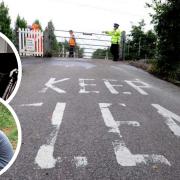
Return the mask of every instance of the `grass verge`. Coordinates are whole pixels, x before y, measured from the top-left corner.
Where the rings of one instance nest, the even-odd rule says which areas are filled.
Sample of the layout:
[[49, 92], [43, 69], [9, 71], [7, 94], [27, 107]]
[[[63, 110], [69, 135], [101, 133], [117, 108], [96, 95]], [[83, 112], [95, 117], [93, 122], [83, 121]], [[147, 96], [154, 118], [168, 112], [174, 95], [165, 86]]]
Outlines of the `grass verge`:
[[16, 123], [12, 115], [8, 109], [2, 104], [0, 104], [0, 130], [4, 132], [6, 134], [10, 141], [13, 146], [13, 149], [16, 149], [18, 138], [18, 132], [17, 128]]
[[149, 62], [144, 60], [139, 60], [137, 61], [128, 61], [128, 65], [129, 64], [136, 67], [144, 70], [150, 73], [159, 78], [172, 83], [180, 87], [180, 81], [176, 80], [176, 79], [164, 77], [164, 76], [157, 73], [156, 69], [154, 69], [153, 61], [152, 64], [150, 60]]

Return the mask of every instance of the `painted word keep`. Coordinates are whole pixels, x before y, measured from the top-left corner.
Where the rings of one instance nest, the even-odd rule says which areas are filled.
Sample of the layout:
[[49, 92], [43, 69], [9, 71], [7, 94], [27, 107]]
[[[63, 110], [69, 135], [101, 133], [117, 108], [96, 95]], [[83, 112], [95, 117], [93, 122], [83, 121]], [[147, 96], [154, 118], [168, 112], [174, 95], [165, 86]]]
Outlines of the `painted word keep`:
[[[79, 89], [79, 94], [84, 94], [95, 93], [97, 94], [101, 92], [97, 89], [97, 84], [94, 82], [97, 80], [93, 79], [90, 79], [80, 78], [78, 79]], [[61, 84], [63, 85], [64, 82], [72, 80], [69, 78], [65, 78], [58, 80], [55, 79], [57, 78], [50, 78], [48, 82], [45, 83], [45, 88], [43, 88], [40, 92], [42, 93], [46, 93], [48, 89], [55, 91], [56, 93], [63, 94], [68, 92], [64, 89], [59, 87], [60, 83]], [[138, 79], [134, 80], [124, 80], [124, 82], [128, 85], [133, 88], [142, 95], [148, 95], [148, 94], [144, 89], [150, 88], [150, 85]], [[118, 84], [118, 80], [112, 79], [102, 79], [103, 83], [110, 93], [115, 95], [119, 94], [119, 89], [124, 86], [122, 84]], [[129, 95], [132, 93], [130, 92], [123, 92], [123, 94], [127, 94]]]

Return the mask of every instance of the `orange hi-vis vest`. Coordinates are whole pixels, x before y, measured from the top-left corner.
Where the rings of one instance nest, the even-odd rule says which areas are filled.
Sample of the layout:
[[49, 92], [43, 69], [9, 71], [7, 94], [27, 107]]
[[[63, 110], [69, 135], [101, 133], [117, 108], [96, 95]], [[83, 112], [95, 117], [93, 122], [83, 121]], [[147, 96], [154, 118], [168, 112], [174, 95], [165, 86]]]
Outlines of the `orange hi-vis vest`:
[[76, 42], [75, 43], [75, 39], [73, 35], [71, 38], [70, 36], [69, 43], [70, 46], [75, 46]]
[[39, 25], [34, 23], [32, 26], [32, 29], [36, 31], [40, 30], [40, 26]]

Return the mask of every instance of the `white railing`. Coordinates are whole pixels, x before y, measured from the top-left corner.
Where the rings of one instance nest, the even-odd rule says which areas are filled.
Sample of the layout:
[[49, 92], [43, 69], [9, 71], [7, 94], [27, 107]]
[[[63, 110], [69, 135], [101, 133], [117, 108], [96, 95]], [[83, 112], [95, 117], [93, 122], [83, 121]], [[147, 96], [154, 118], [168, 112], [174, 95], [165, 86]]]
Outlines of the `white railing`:
[[28, 29], [19, 29], [19, 52], [20, 56], [43, 56], [43, 32], [39, 31], [35, 31]]

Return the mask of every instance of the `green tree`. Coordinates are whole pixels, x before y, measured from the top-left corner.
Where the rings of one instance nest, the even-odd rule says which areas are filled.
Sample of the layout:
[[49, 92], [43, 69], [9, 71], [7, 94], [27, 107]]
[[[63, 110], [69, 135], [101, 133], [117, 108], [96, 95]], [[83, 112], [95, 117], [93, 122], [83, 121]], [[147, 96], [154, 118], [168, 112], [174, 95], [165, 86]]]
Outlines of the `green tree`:
[[152, 59], [155, 57], [156, 51], [156, 47], [157, 37], [155, 33], [156, 32], [154, 32], [151, 30], [150, 30], [146, 32], [144, 36], [144, 39], [142, 51], [141, 58], [145, 58]]
[[61, 56], [64, 56], [62, 57], [66, 56], [66, 54], [69, 50], [69, 45], [67, 40], [63, 41], [65, 42], [59, 42], [59, 50], [61, 54]]
[[156, 39], [156, 34], [151, 30], [150, 30], [146, 32], [144, 31], [144, 27], [145, 25], [144, 20], [141, 20], [137, 26], [133, 25], [127, 40], [126, 45], [126, 59], [137, 59], [135, 60], [142, 59], [150, 59], [154, 57], [155, 55], [156, 45], [157, 37]]
[[19, 14], [16, 19], [15, 26], [15, 28], [13, 32], [13, 36], [12, 40], [18, 50], [19, 48], [18, 49], [19, 46], [19, 42], [18, 29], [21, 28], [22, 29], [23, 28], [27, 28], [27, 21], [23, 18], [19, 17], [21, 16]]
[[78, 58], [83, 58], [84, 54], [84, 48], [81, 48], [77, 43], [75, 47], [75, 51], [76, 53]]
[[166, 0], [163, 4], [161, 0], [153, 0], [151, 4], [147, 4], [148, 7], [153, 8], [155, 13], [151, 14], [152, 20], [152, 21], [155, 25], [155, 30], [157, 34], [158, 39], [157, 46], [157, 57], [156, 68], [158, 73], [166, 77], [171, 78], [176, 78], [180, 79], [180, 26], [180, 1], [178, 0]]
[[110, 52], [109, 48], [107, 49], [98, 49], [93, 52], [92, 57], [94, 59], [105, 59], [108, 55], [108, 59], [112, 59], [112, 56]]
[[54, 31], [55, 29], [52, 21], [49, 21], [47, 27], [45, 29], [44, 34], [48, 40], [46, 46], [47, 46], [45, 52], [45, 56], [46, 56], [50, 57], [58, 54], [60, 50], [59, 48], [60, 48], [55, 35]]
[[21, 16], [19, 14], [16, 19], [15, 25], [15, 29], [18, 30], [20, 28], [27, 28], [27, 21], [23, 18], [19, 17]]
[[1, 2], [0, 5], [0, 31], [4, 34], [10, 39], [12, 39], [12, 30], [10, 26], [11, 24], [11, 19], [9, 15], [9, 10], [7, 6], [5, 6], [4, 2]]
[[94, 51], [92, 55], [92, 58], [95, 59], [105, 59], [106, 55], [106, 49], [98, 49]]

